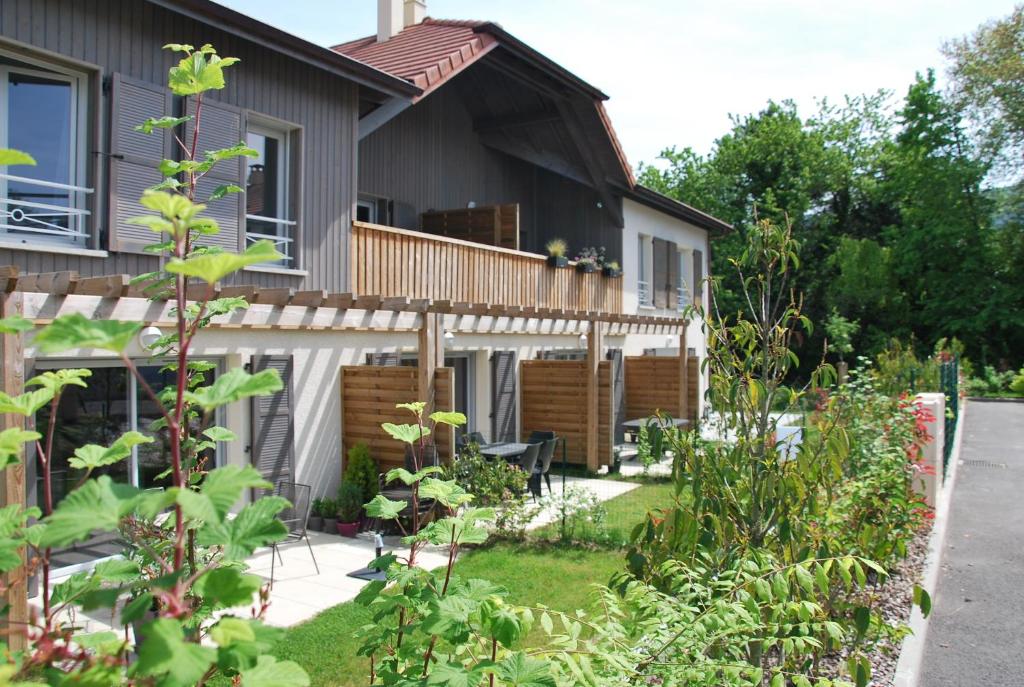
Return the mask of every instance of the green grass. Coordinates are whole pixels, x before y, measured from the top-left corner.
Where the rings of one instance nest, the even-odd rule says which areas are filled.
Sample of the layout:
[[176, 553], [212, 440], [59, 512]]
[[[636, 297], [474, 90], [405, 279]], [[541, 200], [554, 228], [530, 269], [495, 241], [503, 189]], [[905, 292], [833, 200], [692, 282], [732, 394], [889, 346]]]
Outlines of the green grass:
[[[591, 585], [607, 583], [613, 574], [623, 568], [623, 552], [619, 549], [575, 547], [533, 542], [519, 544], [501, 543], [465, 553], [456, 564], [456, 572], [460, 577], [485, 579], [509, 589], [509, 602], [525, 605], [544, 605], [556, 610], [567, 611], [590, 607]], [[307, 622], [290, 629], [274, 652], [276, 656], [296, 661], [304, 667], [317, 687], [353, 687], [366, 684], [368, 661], [356, 655], [360, 643], [353, 636], [353, 631], [371, 620], [366, 610], [351, 601], [329, 609]], [[609, 528], [627, 535], [648, 510], [670, 504], [672, 500], [672, 485], [668, 482], [656, 482], [643, 485], [606, 503], [609, 514]], [[538, 624], [524, 641], [526, 646], [542, 641], [543, 633]]]

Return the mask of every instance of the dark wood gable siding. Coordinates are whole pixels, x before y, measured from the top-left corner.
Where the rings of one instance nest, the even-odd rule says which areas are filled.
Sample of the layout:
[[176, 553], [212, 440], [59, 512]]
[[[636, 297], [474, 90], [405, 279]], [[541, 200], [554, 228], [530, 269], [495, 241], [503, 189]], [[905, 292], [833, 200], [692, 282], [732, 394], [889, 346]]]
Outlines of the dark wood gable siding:
[[[347, 287], [347, 237], [354, 201], [357, 86], [347, 81], [142, 0], [3, 0], [0, 4], [0, 42], [14, 41], [77, 61], [98, 65], [103, 79], [116, 72], [137, 80], [163, 85], [174, 58], [160, 47], [168, 42], [213, 43], [223, 55], [239, 56], [242, 62], [228, 72], [228, 87], [214, 96], [217, 100], [302, 126], [301, 267], [309, 272], [308, 278], [245, 272], [235, 279], [256, 285], [344, 291]], [[120, 253], [101, 258], [0, 249], [0, 264], [15, 264], [27, 272], [76, 270], [83, 276], [117, 273], [137, 273], [153, 269], [156, 261], [148, 256]], [[109, 95], [101, 96], [101, 151], [109, 151]], [[103, 163], [101, 179], [88, 179], [102, 202], [107, 191], [108, 164]], [[92, 227], [106, 228], [108, 217], [105, 201], [93, 218]], [[107, 248], [105, 235], [99, 248]]]
[[463, 89], [479, 65], [472, 67], [359, 142], [359, 191], [391, 199], [394, 203], [393, 226], [418, 230], [419, 214], [425, 211], [464, 208], [471, 200], [479, 206], [519, 203], [521, 250], [541, 252], [547, 239], [557, 236], [566, 239], [574, 252], [587, 245], [606, 246], [609, 255], [621, 261], [621, 232], [598, 207], [599, 195], [594, 189], [483, 145], [474, 129], [474, 121], [464, 102]]

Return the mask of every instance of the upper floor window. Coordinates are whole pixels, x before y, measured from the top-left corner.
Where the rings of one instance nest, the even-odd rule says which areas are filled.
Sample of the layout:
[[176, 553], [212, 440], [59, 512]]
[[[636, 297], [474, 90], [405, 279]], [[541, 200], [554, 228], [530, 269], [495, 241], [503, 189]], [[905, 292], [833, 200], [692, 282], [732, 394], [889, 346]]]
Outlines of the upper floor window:
[[17, 166], [0, 170], [0, 233], [23, 242], [47, 242], [86, 246], [88, 209], [87, 196], [92, 190], [84, 186], [86, 175], [86, 76], [58, 67], [15, 59], [0, 51], [0, 147], [17, 149], [30, 154], [36, 161], [36, 166]]
[[692, 250], [680, 248], [677, 253], [678, 267], [676, 274], [677, 280], [676, 286], [677, 292], [677, 309], [681, 311], [691, 304], [692, 300], [691, 286], [692, 282]]
[[638, 305], [643, 306], [654, 306], [653, 293], [653, 238], [645, 235], [638, 235], [637, 271], [638, 277], [637, 285]]
[[246, 181], [246, 243], [264, 239], [273, 241], [278, 251], [286, 256], [277, 264], [284, 267], [298, 267], [295, 259], [296, 221], [292, 212], [291, 183], [291, 161], [292, 133], [284, 127], [266, 124], [261, 121], [253, 122], [250, 116], [246, 134], [247, 145], [258, 153], [257, 157], [247, 158]]

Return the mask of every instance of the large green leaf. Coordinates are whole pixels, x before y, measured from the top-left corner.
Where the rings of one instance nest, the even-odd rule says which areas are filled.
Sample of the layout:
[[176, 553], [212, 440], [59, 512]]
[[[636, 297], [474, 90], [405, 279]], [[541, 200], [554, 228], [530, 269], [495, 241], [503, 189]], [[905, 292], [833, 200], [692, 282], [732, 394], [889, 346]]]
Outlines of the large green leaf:
[[147, 118], [142, 124], [135, 127], [135, 130], [146, 134], [150, 134], [156, 129], [169, 129], [191, 120], [191, 116], [176, 117], [168, 116], [164, 116], [159, 118]]
[[433, 667], [426, 681], [426, 685], [443, 685], [451, 687], [477, 687], [482, 683], [486, 676], [484, 669], [479, 666], [466, 667], [459, 663], [442, 663]]
[[119, 354], [124, 351], [142, 326], [142, 322], [126, 322], [102, 319], [93, 320], [79, 313], [59, 317], [35, 336], [34, 343], [43, 353], [51, 354], [77, 348], [92, 348], [110, 351]]
[[197, 404], [207, 412], [222, 406], [248, 397], [269, 395], [279, 391], [284, 387], [276, 369], [267, 369], [252, 375], [241, 368], [234, 368], [216, 379], [212, 385], [186, 392], [185, 397], [188, 402]]
[[398, 425], [391, 423], [383, 423], [381, 426], [391, 437], [397, 440], [411, 445], [419, 442], [421, 438], [425, 438], [431, 434], [430, 429], [427, 427], [414, 424], [408, 424]]
[[[283, 629], [270, 627], [257, 620], [233, 618], [231, 625], [220, 638], [231, 643], [222, 644], [218, 650], [218, 666], [229, 675], [254, 668], [257, 664], [259, 657], [270, 653], [279, 642], [284, 633]], [[244, 621], [250, 630], [246, 632], [235, 623]], [[252, 640], [243, 639], [242, 633], [251, 634]]]
[[85, 368], [64, 368], [56, 370], [47, 371], [28, 380], [25, 386], [38, 386], [50, 390], [55, 394], [62, 391], [67, 386], [75, 386], [86, 388], [87, 384], [84, 380], [92, 375], [92, 370]]
[[241, 687], [310, 687], [310, 678], [306, 673], [297, 663], [288, 660], [280, 661], [272, 656], [260, 656], [255, 667], [242, 672]]
[[0, 333], [5, 334], [16, 334], [31, 330], [34, 326], [32, 322], [20, 315], [14, 315], [0, 319]]
[[405, 501], [393, 501], [388, 499], [379, 493], [369, 502], [364, 507], [368, 516], [372, 518], [379, 518], [385, 520], [390, 520], [397, 519], [402, 512], [409, 504]]
[[113, 464], [130, 456], [134, 446], [142, 444], [154, 443], [154, 439], [135, 431], [129, 431], [120, 437], [108, 447], [92, 444], [87, 444], [74, 450], [74, 457], [70, 458], [68, 462], [70, 466], [79, 469], [93, 469]]
[[228, 608], [251, 604], [254, 596], [259, 590], [262, 584], [262, 578], [256, 575], [244, 573], [236, 567], [223, 567], [214, 569], [200, 577], [193, 588], [197, 595], [224, 608]]
[[24, 430], [15, 427], [0, 431], [0, 469], [19, 462], [19, 457], [25, 443], [41, 439], [41, 434], [33, 431]]
[[385, 482], [390, 483], [397, 480], [407, 485], [411, 485], [416, 482], [422, 481], [426, 477], [432, 474], [443, 474], [444, 469], [439, 466], [429, 466], [413, 473], [404, 468], [394, 468], [388, 471], [385, 476]]
[[276, 250], [270, 240], [261, 240], [251, 245], [242, 253], [210, 253], [190, 257], [184, 260], [173, 259], [164, 268], [169, 272], [196, 278], [210, 283], [214, 283], [235, 272], [249, 265], [280, 260], [284, 256]]
[[453, 426], [461, 426], [466, 424], [467, 420], [466, 415], [460, 412], [448, 411], [438, 411], [430, 414], [430, 420], [438, 424], [443, 424]]
[[270, 496], [261, 498], [242, 509], [235, 518], [221, 522], [206, 523], [199, 531], [198, 540], [202, 546], [222, 546], [226, 560], [242, 561], [257, 548], [280, 540], [287, 535], [287, 527], [275, 516], [289, 504], [285, 499]]
[[144, 640], [138, 650], [138, 660], [132, 667], [132, 674], [161, 678], [158, 684], [162, 687], [194, 687], [216, 659], [216, 650], [196, 643], [186, 641], [182, 625], [179, 621], [168, 618], [160, 618], [145, 625], [143, 629]]
[[272, 483], [267, 482], [253, 466], [249, 465], [242, 466], [228, 465], [211, 471], [206, 475], [200, 488], [200, 493], [209, 499], [220, 519], [224, 518], [246, 489], [268, 489], [273, 487]]
[[471, 501], [473, 497], [454, 480], [440, 480], [432, 477], [428, 477], [422, 480], [419, 489], [419, 495], [423, 498], [436, 500], [448, 508], [456, 508]]
[[[239, 62], [238, 58], [228, 57], [222, 58], [212, 52], [205, 52], [197, 51], [180, 60], [178, 64], [169, 70], [168, 81], [168, 86], [175, 95], [182, 96], [191, 96], [200, 94], [206, 91], [223, 89], [225, 85], [223, 69]], [[173, 44], [176, 47], [186, 47]]]
[[0, 413], [12, 413], [27, 416], [33, 416], [40, 408], [53, 399], [54, 394], [52, 390], [43, 388], [27, 392], [15, 397], [10, 396], [0, 390]]
[[547, 662], [529, 657], [523, 652], [516, 652], [500, 662], [497, 667], [496, 674], [506, 687], [556, 687], [556, 682], [552, 674], [551, 668]]
[[44, 547], [59, 547], [85, 540], [94, 531], [112, 531], [116, 529], [121, 519], [131, 511], [141, 491], [129, 485], [116, 483], [106, 474], [96, 479], [87, 481], [79, 488], [71, 492], [44, 521], [47, 525], [40, 538], [40, 545]]
[[28, 165], [32, 166], [36, 165], [35, 159], [27, 153], [18, 150], [5, 148], [0, 148], [0, 166], [23, 165]]

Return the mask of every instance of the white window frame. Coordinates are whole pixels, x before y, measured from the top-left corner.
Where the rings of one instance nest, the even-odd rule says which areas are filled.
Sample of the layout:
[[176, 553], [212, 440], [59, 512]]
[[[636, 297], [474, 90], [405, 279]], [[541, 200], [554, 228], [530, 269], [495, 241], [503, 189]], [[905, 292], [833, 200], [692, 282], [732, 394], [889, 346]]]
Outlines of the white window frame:
[[[50, 244], [88, 248], [90, 236], [88, 222], [89, 212], [86, 197], [95, 190], [86, 186], [88, 161], [87, 147], [88, 137], [87, 115], [88, 109], [88, 74], [0, 48], [0, 57], [33, 66], [25, 67], [0, 63], [0, 88], [5, 89], [0, 101], [0, 148], [10, 148], [8, 137], [8, 101], [6, 93], [11, 72], [70, 83], [71, 92], [71, 122], [68, 184], [22, 177], [7, 170], [0, 171], [0, 242], [23, 244], [29, 243]], [[68, 207], [17, 201], [17, 207], [7, 198], [9, 181], [18, 181], [46, 188], [55, 188], [70, 191], [70, 203]], [[10, 214], [24, 212], [21, 208], [55, 212], [69, 216], [69, 231], [57, 227], [29, 229], [6, 222]]]
[[364, 197], [357, 199], [356, 204], [357, 208], [365, 208], [368, 210], [369, 218], [368, 222], [374, 224], [378, 224], [377, 211], [377, 203], [373, 200]]
[[649, 235], [638, 234], [637, 276], [637, 298], [639, 307], [654, 308], [653, 290], [651, 282], [653, 278], [653, 237]]
[[[251, 133], [278, 140], [280, 145], [278, 153], [278, 173], [277, 205], [283, 217], [271, 217], [259, 215], [246, 214], [246, 225], [245, 230], [246, 244], [264, 239], [273, 241], [276, 248], [286, 257], [279, 262], [281, 267], [298, 268], [296, 249], [296, 232], [297, 222], [293, 217], [290, 192], [291, 186], [292, 133], [293, 127], [249, 113], [246, 124], [246, 136]], [[280, 230], [278, 236], [249, 230], [249, 220], [276, 224]]]

